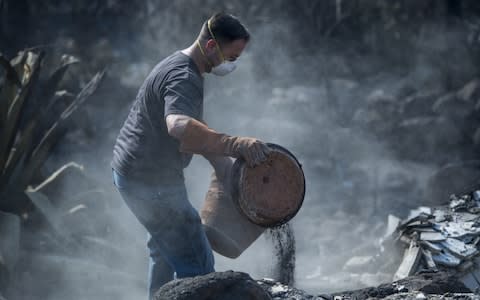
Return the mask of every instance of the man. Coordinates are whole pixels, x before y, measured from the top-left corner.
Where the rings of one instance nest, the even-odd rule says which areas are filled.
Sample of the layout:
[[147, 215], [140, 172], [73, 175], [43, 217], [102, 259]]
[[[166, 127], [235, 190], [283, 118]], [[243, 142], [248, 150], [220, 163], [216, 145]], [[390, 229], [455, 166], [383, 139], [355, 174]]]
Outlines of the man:
[[243, 158], [251, 168], [266, 160], [270, 150], [264, 143], [254, 138], [230, 136], [218, 133], [206, 126], [202, 119], [203, 109], [203, 73], [225, 75], [235, 69], [235, 61], [242, 53], [250, 38], [249, 33], [236, 17], [219, 12], [204, 23], [197, 39], [190, 47], [174, 53], [156, 65], [141, 87], [116, 141], [112, 163], [114, 183], [128, 206], [150, 235], [148, 246], [150, 252], [149, 285], [150, 298], [160, 286], [174, 278], [174, 272], [178, 278], [205, 274], [214, 271], [214, 262], [211, 248], [204, 231], [198, 213], [189, 202], [185, 188], [183, 170], [189, 163], [193, 154], [200, 154], [207, 158], [214, 167], [224, 164], [229, 157]]

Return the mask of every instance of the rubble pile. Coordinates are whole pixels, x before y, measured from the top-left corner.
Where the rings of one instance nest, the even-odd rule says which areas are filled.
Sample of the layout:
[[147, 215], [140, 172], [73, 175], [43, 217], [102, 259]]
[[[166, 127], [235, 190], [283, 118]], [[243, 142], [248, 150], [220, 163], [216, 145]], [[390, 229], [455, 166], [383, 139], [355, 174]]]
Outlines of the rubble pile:
[[410, 217], [403, 221], [393, 217], [389, 218], [389, 227], [399, 225], [393, 234], [389, 237], [404, 244], [406, 247], [403, 258], [394, 276], [394, 280], [401, 279], [420, 272], [435, 272], [440, 271], [456, 273], [466, 286], [474, 292], [480, 292], [480, 190], [460, 196], [451, 195], [449, 205], [435, 208], [421, 207], [411, 212]]
[[[357, 291], [338, 293], [334, 295], [348, 295], [363, 299], [374, 297], [384, 298], [388, 295], [409, 292], [404, 297], [415, 297], [410, 294], [414, 291], [419, 291], [423, 293], [430, 299], [430, 294], [440, 294], [457, 293], [479, 293], [480, 286], [480, 191], [476, 190], [470, 193], [459, 196], [452, 194], [447, 205], [431, 207], [421, 206], [410, 211], [409, 216], [403, 220], [393, 215], [389, 215], [385, 234], [375, 243], [377, 250], [372, 250], [352, 256], [345, 262], [342, 271], [331, 275], [331, 279], [342, 280], [348, 280], [351, 286], [360, 284], [366, 287], [371, 286]], [[317, 280], [319, 284], [325, 276], [318, 276]], [[392, 296], [391, 299], [400, 299], [399, 296]]]

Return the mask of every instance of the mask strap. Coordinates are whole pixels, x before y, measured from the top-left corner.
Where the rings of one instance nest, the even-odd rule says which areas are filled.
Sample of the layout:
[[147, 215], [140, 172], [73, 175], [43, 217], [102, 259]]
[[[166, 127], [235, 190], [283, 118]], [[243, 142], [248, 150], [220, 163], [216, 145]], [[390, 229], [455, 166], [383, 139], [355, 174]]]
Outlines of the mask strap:
[[196, 42], [196, 43], [198, 47], [199, 48], [201, 53], [205, 58], [210, 66], [212, 66], [211, 62], [210, 61], [206, 55], [198, 39]]
[[222, 61], [222, 62], [226, 60], [225, 59], [221, 50], [218, 44], [218, 42], [213, 33], [211, 29], [210, 22], [211, 21], [210, 18], [207, 22], [207, 27], [209, 31], [209, 32], [213, 39], [216, 43], [216, 46], [220, 54]]
[[205, 53], [204, 52], [203, 48], [202, 48], [200, 43], [198, 39], [196, 42], [198, 47], [199, 47], [200, 50], [202, 54], [205, 58], [207, 58]]

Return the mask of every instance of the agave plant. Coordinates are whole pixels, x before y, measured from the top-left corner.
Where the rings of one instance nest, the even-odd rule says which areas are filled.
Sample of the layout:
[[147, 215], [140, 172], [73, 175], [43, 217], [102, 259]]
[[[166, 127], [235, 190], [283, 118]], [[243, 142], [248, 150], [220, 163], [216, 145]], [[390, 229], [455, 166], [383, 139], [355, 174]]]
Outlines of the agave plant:
[[22, 214], [33, 209], [33, 205], [24, 192], [49, 155], [52, 149], [68, 129], [72, 115], [80, 105], [86, 101], [98, 87], [104, 75], [103, 71], [96, 74], [83, 88], [76, 96], [57, 90], [60, 82], [69, 66], [79, 61], [71, 56], [63, 56], [59, 67], [44, 81], [39, 80], [45, 56], [44, 51], [30, 50], [20, 51], [17, 56], [10, 61], [0, 54], [0, 63], [5, 75], [0, 83], [0, 210]]

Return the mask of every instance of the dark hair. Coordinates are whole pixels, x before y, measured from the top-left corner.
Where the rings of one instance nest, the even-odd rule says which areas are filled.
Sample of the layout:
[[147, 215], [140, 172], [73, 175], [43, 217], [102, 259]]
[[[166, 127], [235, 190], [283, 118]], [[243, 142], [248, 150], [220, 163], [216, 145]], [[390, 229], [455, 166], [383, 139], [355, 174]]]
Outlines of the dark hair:
[[[248, 42], [250, 38], [250, 34], [246, 28], [234, 15], [229, 14], [223, 13], [217, 13], [210, 18], [210, 28], [216, 40], [221, 44], [225, 43], [229, 43], [239, 39], [242, 39]], [[213, 38], [210, 33], [208, 29], [208, 19], [203, 25], [200, 34], [199, 39], [208, 39]]]

